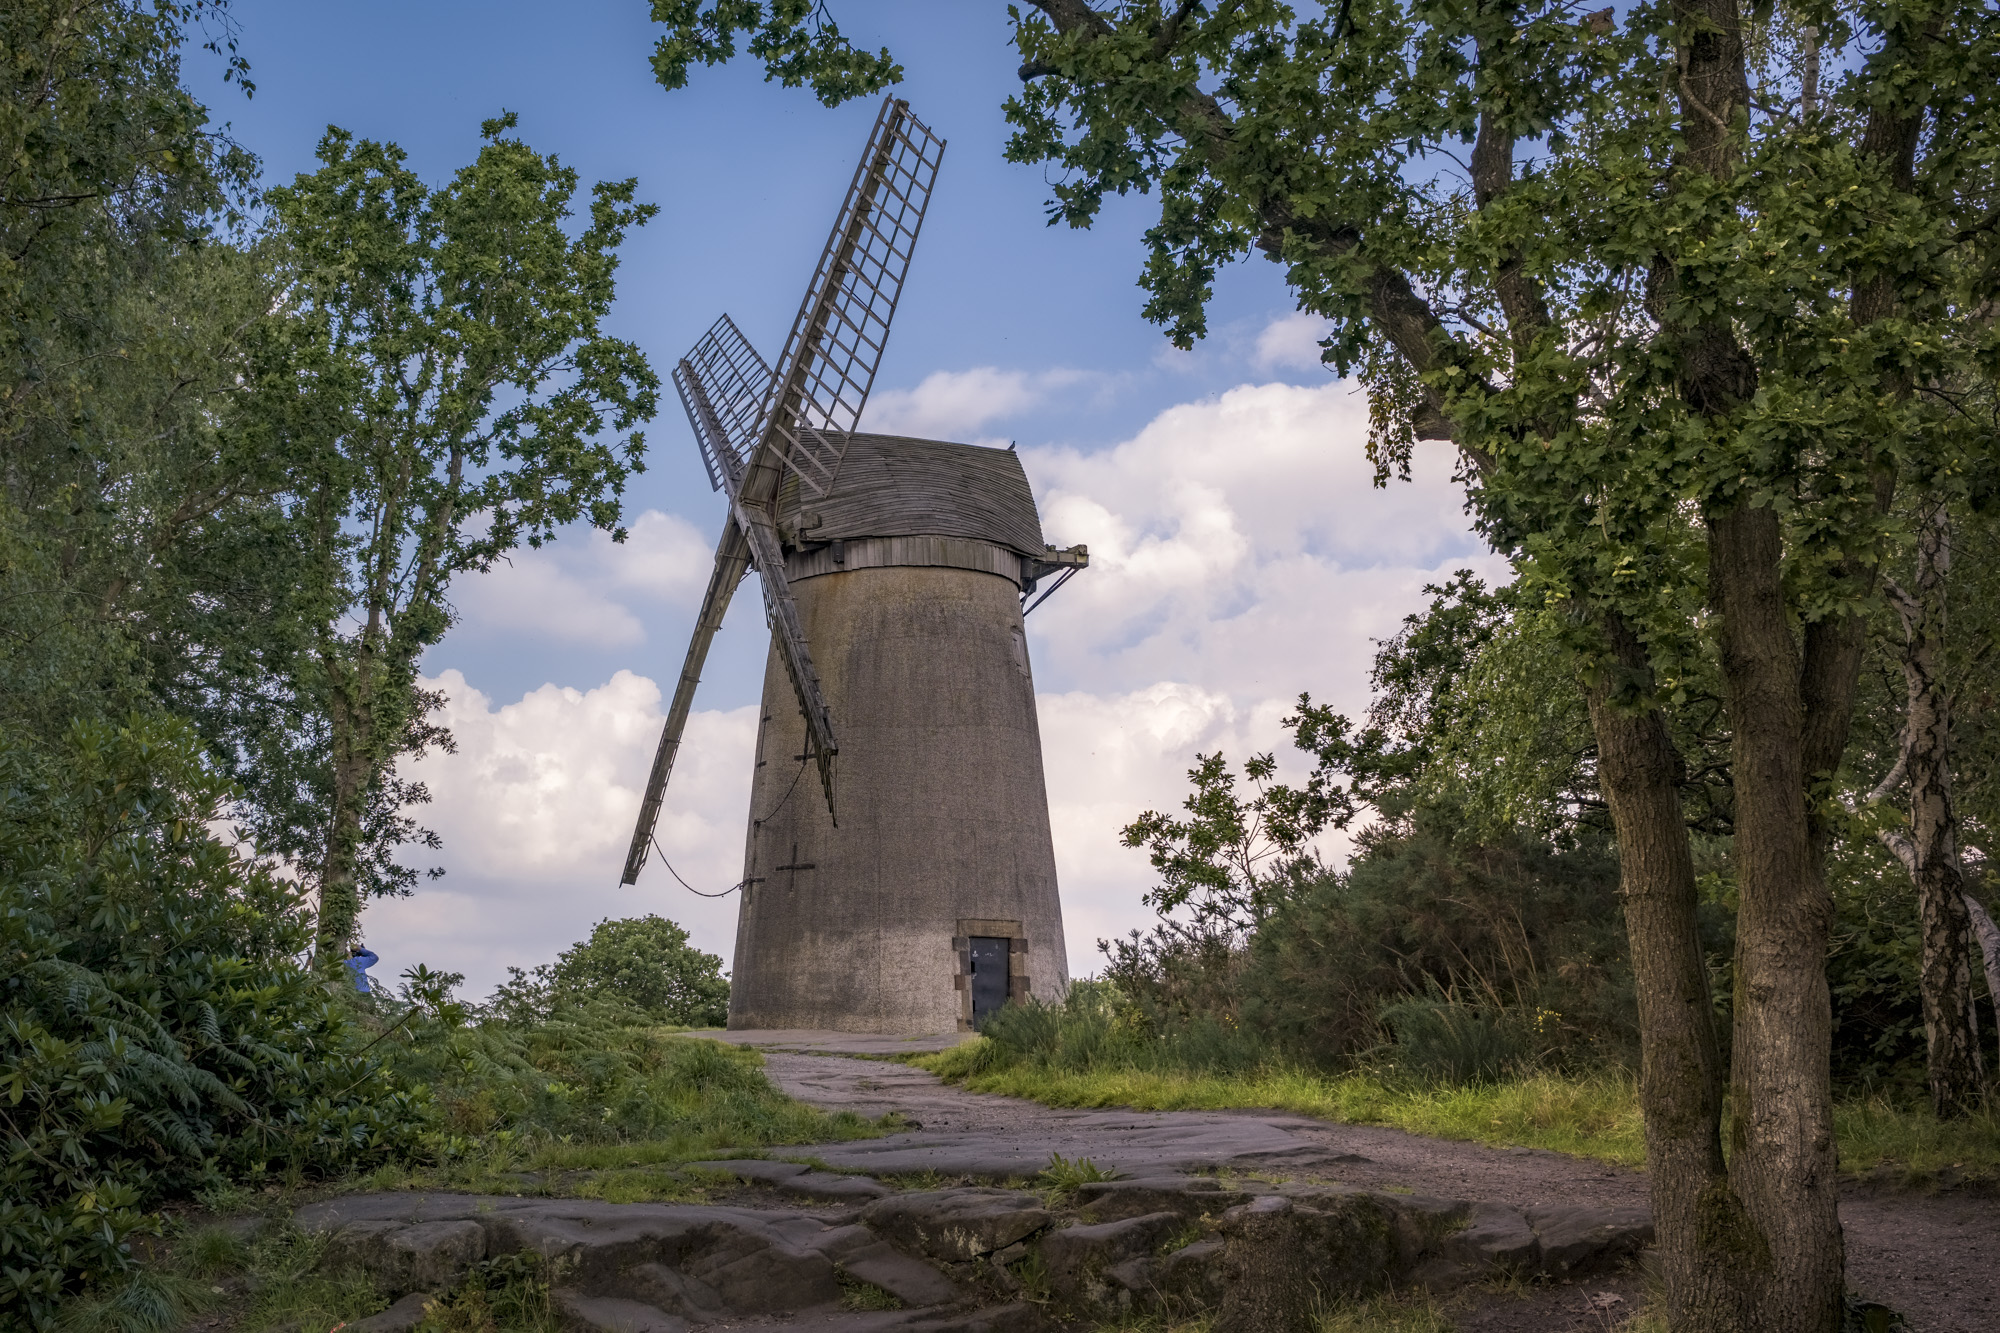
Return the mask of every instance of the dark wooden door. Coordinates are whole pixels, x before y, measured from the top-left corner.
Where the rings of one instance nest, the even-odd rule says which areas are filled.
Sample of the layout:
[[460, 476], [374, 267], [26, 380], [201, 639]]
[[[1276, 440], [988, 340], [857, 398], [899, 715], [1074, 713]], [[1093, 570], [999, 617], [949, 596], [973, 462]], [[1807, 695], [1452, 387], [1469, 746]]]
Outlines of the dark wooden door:
[[970, 940], [971, 986], [973, 1010], [973, 1023], [975, 1030], [983, 1027], [988, 1017], [1006, 1004], [1009, 990], [1009, 956], [1010, 940], [1004, 937], [987, 937], [973, 936]]

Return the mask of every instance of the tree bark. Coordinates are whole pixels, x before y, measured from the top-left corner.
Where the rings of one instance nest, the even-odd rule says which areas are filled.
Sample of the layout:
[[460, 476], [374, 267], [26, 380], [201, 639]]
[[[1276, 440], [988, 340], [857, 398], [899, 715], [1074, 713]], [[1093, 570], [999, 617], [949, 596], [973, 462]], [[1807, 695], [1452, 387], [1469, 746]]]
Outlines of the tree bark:
[[[1783, 532], [1776, 509], [1755, 505], [1748, 478], [1708, 502], [1709, 592], [1731, 726], [1738, 906], [1726, 1185], [1705, 1198], [1704, 1240], [1723, 1271], [1703, 1294], [1713, 1306], [1687, 1312], [1675, 1330], [1837, 1333], [1844, 1305], [1844, 1244], [1838, 1216], [1830, 1070], [1831, 1015], [1825, 965], [1833, 909], [1823, 876], [1825, 828], [1808, 801], [1809, 783], [1836, 766], [1845, 741], [1862, 643], [1856, 618], [1838, 615], [1807, 626], [1803, 652], [1792, 628], [1783, 577]], [[1750, 95], [1742, 14], [1736, 0], [1674, 0], [1683, 170], [1727, 182], [1737, 170]], [[1649, 276], [1648, 298], [1678, 354], [1679, 396], [1720, 437], [1758, 389], [1758, 370], [1725, 318], [1678, 323], [1679, 266], [1664, 254]]]
[[[1697, 890], [1679, 789], [1685, 767], [1657, 711], [1638, 711], [1614, 701], [1610, 678], [1602, 671], [1584, 685], [1599, 754], [1599, 778], [1614, 822], [1620, 859], [1621, 888], [1643, 1037], [1640, 1095], [1645, 1124], [1650, 1192], [1670, 1328], [1704, 1328], [1703, 1319], [1734, 1302], [1727, 1283], [1729, 1229], [1709, 1220], [1729, 1191], [1720, 1137], [1722, 1074], [1711, 995], [1697, 928]], [[1643, 680], [1647, 674], [1644, 647], [1615, 614], [1604, 617], [1611, 659], [1618, 670]]]
[[1934, 502], [1918, 528], [1916, 575], [1911, 590], [1890, 589], [1905, 630], [1902, 657], [1907, 697], [1902, 759], [1910, 789], [1906, 849], [1890, 842], [1906, 865], [1916, 889], [1920, 927], [1920, 989], [1925, 1025], [1928, 1083], [1934, 1110], [1941, 1117], [1960, 1117], [1980, 1107], [1982, 1082], [1972, 989], [1971, 922], [1964, 890], [1952, 787], [1950, 698], [1943, 680], [1948, 578], [1951, 560], [1951, 527], [1947, 506]]
[[1789, 622], [1781, 570], [1782, 534], [1777, 513], [1742, 496], [1708, 514], [1711, 595], [1717, 614], [1721, 664], [1730, 707], [1739, 890], [1727, 1198], [1718, 1196], [1712, 1221], [1723, 1231], [1739, 1302], [1735, 1322], [1694, 1326], [1833, 1333], [1841, 1322], [1844, 1285], [1844, 1244], [1837, 1212], [1837, 1165], [1830, 1080], [1831, 1003], [1824, 969], [1833, 912], [1808, 804], [1806, 680], [1816, 673], [1803, 659]]
[[1996, 1036], [2000, 1036], [2000, 929], [1978, 901], [1966, 894], [1965, 906], [1980, 948], [1989, 994], [1989, 1002], [1994, 1011]]
[[320, 880], [315, 952], [320, 968], [330, 970], [345, 960], [355, 939], [361, 905], [357, 870], [368, 789], [376, 774], [375, 715], [370, 645], [364, 636], [358, 663], [342, 663], [337, 648], [322, 657], [330, 684], [329, 712], [332, 794]]

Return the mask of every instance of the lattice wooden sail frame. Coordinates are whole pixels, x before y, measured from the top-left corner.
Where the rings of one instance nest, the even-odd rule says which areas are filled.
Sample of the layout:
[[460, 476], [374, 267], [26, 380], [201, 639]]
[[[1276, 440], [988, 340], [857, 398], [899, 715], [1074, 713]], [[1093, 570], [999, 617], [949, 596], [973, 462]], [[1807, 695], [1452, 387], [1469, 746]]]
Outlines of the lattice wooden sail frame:
[[826, 495], [868, 398], [945, 146], [899, 99], [888, 98], [882, 108], [774, 373], [725, 313], [672, 372], [713, 488], [728, 492], [731, 512], [715, 554], [715, 564], [650, 772], [621, 881], [632, 885], [645, 863], [706, 656], [738, 584], [752, 562], [759, 571], [767, 619], [806, 723], [806, 756], [816, 763], [830, 814], [835, 811], [834, 764], [838, 749], [831, 718], [784, 567], [774, 508], [785, 471], [814, 496]]
[[857, 426], [871, 390], [946, 143], [915, 118], [906, 102], [891, 97], [885, 101], [778, 362], [776, 389], [766, 407], [759, 439], [814, 497], [824, 496], [832, 484], [847, 437]]
[[692, 428], [713, 489], [726, 491], [735, 499], [773, 382], [773, 370], [725, 313], [674, 368], [673, 379]]

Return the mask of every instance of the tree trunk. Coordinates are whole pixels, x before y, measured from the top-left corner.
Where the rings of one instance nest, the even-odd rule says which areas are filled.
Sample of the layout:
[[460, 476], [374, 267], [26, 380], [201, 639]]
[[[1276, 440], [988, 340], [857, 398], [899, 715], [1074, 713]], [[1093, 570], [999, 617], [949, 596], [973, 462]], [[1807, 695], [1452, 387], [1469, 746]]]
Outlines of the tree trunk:
[[1730, 709], [1739, 899], [1731, 1076], [1729, 1191], [1716, 1197], [1709, 1222], [1719, 1228], [1739, 1297], [1740, 1323], [1710, 1322], [1699, 1327], [1834, 1333], [1842, 1317], [1844, 1249], [1837, 1209], [1837, 1162], [1830, 1081], [1830, 998], [1824, 969], [1833, 912], [1807, 801], [1809, 724], [1825, 728], [1829, 718], [1808, 718], [1805, 686], [1818, 664], [1803, 661], [1789, 621], [1782, 579], [1780, 522], [1773, 508], [1753, 506], [1746, 496], [1708, 514], [1711, 595], [1717, 614], [1721, 665]]
[[1941, 1117], [1960, 1117], [1979, 1107], [1981, 1080], [1972, 993], [1970, 918], [1966, 909], [1952, 790], [1950, 701], [1943, 681], [1947, 581], [1950, 565], [1950, 518], [1945, 504], [1936, 503], [1919, 526], [1914, 588], [1895, 598], [1906, 631], [1902, 659], [1908, 694], [1903, 753], [1910, 789], [1907, 865], [1916, 889], [1920, 924], [1920, 987], [1925, 1025], [1928, 1079], [1934, 1111]]
[[1965, 906], [1980, 948], [1989, 994], [1989, 1002], [1994, 1011], [1996, 1035], [2000, 1035], [2000, 928], [1977, 901], [1967, 894], [1965, 898]]
[[[1684, 766], [1657, 711], [1636, 712], [1613, 701], [1604, 672], [1585, 686], [1599, 753], [1599, 778], [1616, 828], [1625, 916], [1636, 986], [1642, 1042], [1641, 1101], [1645, 1124], [1650, 1193], [1671, 1328], [1712, 1327], [1705, 1317], [1733, 1303], [1727, 1283], [1727, 1234], [1707, 1221], [1715, 1199], [1727, 1198], [1729, 1190], [1719, 1134], [1722, 1094], [1721, 1064], [1706, 966], [1696, 927], [1697, 891], [1679, 790]], [[1645, 649], [1615, 614], [1605, 619], [1614, 664], [1629, 676], [1646, 678]]]
[[340, 662], [338, 650], [325, 655], [328, 680], [332, 791], [320, 885], [315, 954], [321, 969], [331, 970], [345, 960], [355, 939], [361, 905], [357, 871], [368, 789], [375, 775], [375, 753], [372, 656], [365, 639], [359, 647], [359, 661], [351, 668]]

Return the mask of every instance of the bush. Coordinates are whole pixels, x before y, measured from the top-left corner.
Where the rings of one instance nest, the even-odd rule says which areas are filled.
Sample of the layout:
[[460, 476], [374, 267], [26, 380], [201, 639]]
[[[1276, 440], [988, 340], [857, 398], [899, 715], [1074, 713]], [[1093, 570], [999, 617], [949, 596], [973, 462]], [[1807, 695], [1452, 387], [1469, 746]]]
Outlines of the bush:
[[1102, 981], [1073, 982], [1065, 999], [1053, 1005], [1035, 1000], [1005, 1007], [990, 1016], [981, 1032], [987, 1040], [972, 1047], [980, 1064], [963, 1072], [976, 1073], [1023, 1063], [1055, 1071], [1079, 1073], [1118, 1068], [1185, 1069], [1213, 1073], [1236, 1073], [1256, 1068], [1267, 1059], [1266, 1045], [1227, 1018], [1204, 1015], [1163, 1025], [1154, 1021], [1113, 983]]
[[431, 1020], [415, 1023], [385, 1046], [385, 1086], [405, 1081], [429, 1086], [435, 1110], [435, 1134], [422, 1155], [444, 1161], [482, 1151], [500, 1134], [519, 1144], [559, 1140], [599, 1143], [668, 1138], [683, 1129], [724, 1122], [749, 1126], [781, 1114], [792, 1105], [767, 1079], [757, 1053], [665, 1033], [628, 1009], [609, 1002], [583, 1003], [558, 1010], [552, 1018], [530, 1027], [496, 1021], [456, 1026]]
[[1393, 1035], [1393, 1056], [1397, 1072], [1412, 1075], [1421, 1081], [1466, 1085], [1493, 1082], [1532, 1063], [1522, 1020], [1506, 1011], [1463, 1003], [1444, 995], [1400, 1000], [1382, 1007], [1381, 1020]]
[[413, 1142], [422, 1107], [392, 1079], [361, 1090], [370, 1070], [350, 1006], [300, 965], [310, 928], [296, 891], [220, 841], [212, 830], [230, 793], [203, 764], [192, 732], [180, 723], [136, 720], [123, 727], [77, 722], [60, 752], [41, 756], [0, 740], [0, 1081], [0, 1321], [43, 1323], [66, 1291], [128, 1267], [127, 1236], [150, 1225], [147, 1210], [162, 1199], [277, 1165], [293, 1173], [328, 1173], [395, 1152]]
[[1404, 837], [1379, 837], [1364, 847], [1347, 872], [1323, 874], [1288, 895], [1250, 941], [1241, 969], [1241, 1019], [1289, 1058], [1314, 1067], [1333, 1068], [1394, 1042], [1388, 1058], [1430, 1070], [1476, 1067], [1546, 1055], [1566, 1065], [1629, 1064], [1636, 1059], [1636, 1003], [1626, 952], [1615, 856], [1598, 845], [1556, 850], [1522, 837], [1464, 845], [1421, 825]]
[[727, 1020], [728, 982], [721, 976], [721, 958], [692, 948], [686, 931], [666, 918], [650, 915], [642, 918], [606, 919], [596, 924], [589, 938], [562, 952], [554, 964], [538, 966], [530, 973], [510, 967], [510, 979], [495, 992], [490, 1006], [509, 1023], [528, 1024], [544, 1021], [565, 1006], [604, 1001], [624, 1005], [656, 1022], [686, 1027], [722, 1026]]

